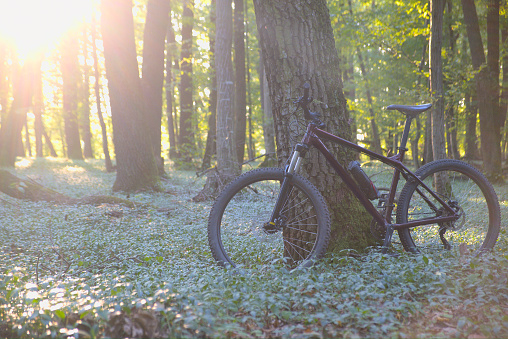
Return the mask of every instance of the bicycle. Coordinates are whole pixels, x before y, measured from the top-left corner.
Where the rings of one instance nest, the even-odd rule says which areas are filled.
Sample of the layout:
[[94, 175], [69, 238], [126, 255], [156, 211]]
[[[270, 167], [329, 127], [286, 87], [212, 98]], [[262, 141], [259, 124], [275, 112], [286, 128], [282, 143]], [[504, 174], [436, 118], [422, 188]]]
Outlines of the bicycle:
[[[298, 173], [306, 153], [313, 147], [323, 154], [327, 161], [373, 218], [371, 228], [381, 230], [382, 252], [386, 253], [391, 245], [393, 232], [397, 231], [404, 250], [413, 253], [463, 246], [476, 253], [492, 249], [496, 242], [500, 227], [500, 209], [497, 196], [492, 186], [480, 172], [470, 165], [462, 161], [446, 159], [430, 162], [413, 172], [403, 164], [411, 123], [418, 115], [431, 108], [431, 104], [410, 106], [402, 105], [390, 105], [386, 109], [399, 111], [407, 117], [397, 154], [386, 157], [325, 131], [325, 125], [319, 118], [319, 114], [309, 110], [308, 105], [313, 100], [309, 96], [309, 86], [306, 82], [303, 95], [296, 102], [303, 110], [305, 119], [308, 123], [303, 138], [295, 147], [284, 169], [274, 168], [254, 169], [239, 176], [224, 189], [216, 200], [210, 212], [208, 226], [208, 238], [213, 257], [223, 266], [251, 268], [255, 265], [283, 261], [291, 267], [309, 267], [326, 253], [330, 235], [330, 217], [324, 198], [315, 186]], [[340, 164], [325, 146], [323, 140], [336, 143], [364, 154], [394, 168], [389, 193], [381, 194], [357, 162], [351, 162], [347, 168]], [[406, 181], [396, 201], [397, 186], [402, 176]], [[377, 207], [372, 204], [374, 200], [378, 201]]]

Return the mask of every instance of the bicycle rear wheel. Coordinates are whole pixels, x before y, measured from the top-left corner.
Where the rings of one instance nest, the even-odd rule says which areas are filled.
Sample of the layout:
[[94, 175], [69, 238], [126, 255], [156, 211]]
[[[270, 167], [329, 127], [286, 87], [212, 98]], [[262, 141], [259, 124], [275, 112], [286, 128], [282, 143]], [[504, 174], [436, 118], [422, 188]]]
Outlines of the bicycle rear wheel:
[[[432, 162], [418, 169], [415, 173], [428, 187], [432, 189], [460, 215], [459, 219], [455, 221], [416, 227], [397, 231], [401, 241], [406, 251], [415, 252], [433, 251], [452, 248], [460, 245], [476, 253], [493, 248], [498, 237], [500, 226], [500, 210], [497, 196], [492, 186], [480, 172], [468, 164], [461, 161], [445, 159]], [[408, 181], [401, 192], [397, 209], [397, 223], [401, 223], [435, 217], [439, 215], [446, 215], [445, 209], [427, 192], [415, 181]]]
[[215, 202], [210, 213], [208, 227], [208, 239], [214, 258], [223, 266], [231, 265], [235, 267], [239, 266], [249, 269], [261, 265], [282, 262], [291, 267], [309, 267], [326, 252], [330, 233], [330, 217], [325, 201], [317, 189], [306, 179], [297, 174], [293, 176], [291, 189], [282, 209], [275, 229], [265, 229], [265, 225], [269, 220], [278, 197], [284, 171], [278, 168], [266, 168], [250, 171], [240, 176], [227, 186]]

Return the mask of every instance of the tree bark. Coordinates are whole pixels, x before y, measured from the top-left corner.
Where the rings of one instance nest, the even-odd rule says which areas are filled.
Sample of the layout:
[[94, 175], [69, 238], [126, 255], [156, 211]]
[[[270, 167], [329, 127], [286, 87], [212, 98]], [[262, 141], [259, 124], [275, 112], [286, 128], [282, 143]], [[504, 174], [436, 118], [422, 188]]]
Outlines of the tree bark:
[[193, 16], [194, 6], [193, 0], [183, 0], [182, 31], [181, 65], [180, 68], [181, 72], [180, 89], [180, 123], [179, 146], [180, 156], [183, 162], [191, 166], [193, 150], [194, 150], [194, 133], [192, 124], [193, 106], [192, 71], [192, 48], [193, 42], [192, 33], [194, 20]]
[[63, 85], [63, 106], [64, 124], [65, 138], [67, 153], [67, 157], [71, 159], [82, 160], [83, 156], [81, 146], [78, 116], [78, 84], [81, 78], [78, 59], [79, 49], [79, 42], [76, 30], [71, 30], [66, 35], [62, 43], [61, 54], [61, 69]]
[[246, 81], [245, 58], [245, 36], [244, 13], [244, 7], [243, 0], [234, 0], [234, 50], [235, 78], [235, 98], [234, 102], [235, 106], [235, 133], [234, 131], [238, 163], [243, 163], [246, 138]]
[[151, 137], [151, 145], [153, 153], [157, 162], [159, 175], [164, 175], [164, 160], [161, 156], [161, 131], [162, 109], [162, 96], [164, 77], [164, 59], [165, 39], [169, 22], [170, 1], [166, 0], [149, 0], [147, 4], [147, 11], [143, 39], [142, 89], [145, 102], [145, 117]]
[[[324, 0], [307, 1], [303, 0], [288, 1], [282, 0], [263, 1], [254, 0], [256, 19], [274, 114], [278, 163], [282, 166], [290, 155], [292, 150], [288, 127], [287, 115], [295, 111], [294, 97], [301, 95], [303, 83], [308, 82], [311, 86], [311, 95], [321, 101], [327, 103], [328, 109], [317, 108], [327, 126], [327, 130], [351, 141], [351, 132], [340, 73], [339, 61], [327, 6]], [[362, 250], [376, 243], [369, 230], [370, 217], [332, 169], [318, 152], [312, 151], [307, 154], [302, 170], [323, 194], [331, 213], [332, 221], [332, 234], [329, 250], [353, 249]], [[346, 164], [355, 157], [353, 152], [347, 152], [335, 145], [331, 145], [330, 150], [341, 162]], [[302, 119], [303, 112], [298, 112]]]
[[474, 0], [462, 0], [462, 6], [473, 66], [474, 70], [477, 72], [475, 76], [480, 120], [481, 148], [484, 169], [488, 177], [493, 181], [498, 181], [501, 177], [501, 159], [500, 136], [500, 126], [499, 126], [494, 102], [499, 98], [493, 98], [492, 85], [493, 79], [489, 77], [489, 71], [486, 62]]
[[114, 142], [117, 162], [117, 175], [113, 187], [114, 191], [160, 190], [160, 185], [156, 161], [152, 151], [150, 135], [147, 128], [143, 114], [144, 108], [144, 102], [138, 70], [137, 58], [134, 37], [134, 29], [131, 0], [102, 0], [101, 5], [101, 21], [105, 60], [112, 116]]

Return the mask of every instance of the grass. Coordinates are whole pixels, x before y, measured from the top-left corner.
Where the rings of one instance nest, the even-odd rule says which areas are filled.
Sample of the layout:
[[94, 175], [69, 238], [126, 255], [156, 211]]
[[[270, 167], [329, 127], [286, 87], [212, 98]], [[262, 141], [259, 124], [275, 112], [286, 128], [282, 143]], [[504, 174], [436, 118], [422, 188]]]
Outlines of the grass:
[[[265, 265], [258, 270], [241, 274], [218, 267], [211, 256], [206, 237], [206, 224], [211, 203], [189, 202], [204, 184], [204, 178], [197, 179], [194, 173], [168, 169], [169, 180], [163, 182], [166, 193], [137, 193], [128, 198], [144, 207], [133, 209], [114, 205], [88, 206], [69, 206], [19, 201], [0, 194], [0, 337], [231, 337], [327, 338], [332, 337], [508, 337], [508, 236], [504, 223], [494, 251], [479, 258], [460, 255], [454, 251], [413, 255], [404, 254], [397, 258], [381, 255], [375, 250], [358, 258], [328, 256], [312, 269], [291, 273], [280, 267]], [[28, 177], [46, 186], [73, 197], [95, 194], [109, 194], [116, 175], [105, 173], [99, 161], [75, 161], [56, 159], [23, 159], [17, 164], [15, 175]], [[503, 222], [508, 216], [508, 187], [496, 187], [501, 203]]]

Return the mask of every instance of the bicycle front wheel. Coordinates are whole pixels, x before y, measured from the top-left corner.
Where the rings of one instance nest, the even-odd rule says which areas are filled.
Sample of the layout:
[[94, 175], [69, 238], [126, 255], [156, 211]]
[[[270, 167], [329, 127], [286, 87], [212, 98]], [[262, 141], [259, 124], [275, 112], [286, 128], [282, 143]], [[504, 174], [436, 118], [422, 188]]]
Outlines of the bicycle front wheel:
[[[399, 236], [405, 250], [412, 252], [420, 252], [441, 250], [460, 246], [476, 253], [493, 248], [498, 237], [500, 226], [500, 209], [497, 196], [492, 186], [480, 172], [465, 162], [454, 160], [447, 159], [431, 162], [418, 169], [415, 173], [425, 184], [435, 192], [458, 213], [460, 217], [452, 222], [439, 223], [398, 231]], [[444, 216], [447, 212], [436, 200], [415, 181], [408, 181], [401, 192], [397, 209], [397, 223], [426, 219], [438, 216]]]
[[276, 203], [284, 174], [284, 170], [277, 168], [265, 168], [250, 171], [240, 176], [227, 186], [217, 199], [210, 213], [208, 227], [208, 239], [214, 258], [223, 266], [231, 265], [251, 269], [260, 265], [282, 263], [292, 268], [310, 266], [326, 252], [330, 234], [330, 217], [325, 201], [317, 189], [306, 179], [297, 174], [293, 175], [292, 186], [281, 211], [276, 227], [266, 227]]

